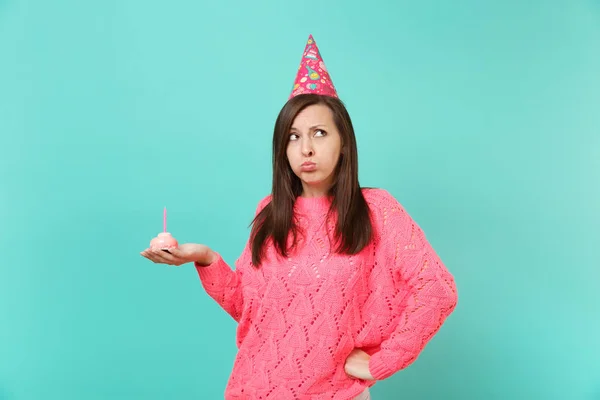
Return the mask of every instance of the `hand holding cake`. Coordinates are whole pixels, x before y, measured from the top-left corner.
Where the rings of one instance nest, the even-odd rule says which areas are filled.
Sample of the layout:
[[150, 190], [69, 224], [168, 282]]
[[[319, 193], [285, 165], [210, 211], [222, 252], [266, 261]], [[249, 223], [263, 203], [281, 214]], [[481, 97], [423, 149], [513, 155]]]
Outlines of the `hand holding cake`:
[[188, 263], [197, 263], [197, 267], [206, 267], [211, 265], [219, 259], [219, 255], [215, 252], [205, 245], [193, 243], [180, 244], [177, 248], [172, 248], [168, 252], [158, 249], [154, 250], [150, 248], [141, 252], [141, 255], [147, 258], [155, 263], [159, 263], [178, 266]]
[[143, 256], [156, 263], [161, 263], [178, 266], [190, 262], [195, 262], [199, 267], [212, 265], [220, 256], [205, 245], [192, 243], [188, 243], [179, 245], [178, 241], [167, 231], [166, 207], [163, 214], [163, 231], [150, 241], [150, 247], [140, 253]]

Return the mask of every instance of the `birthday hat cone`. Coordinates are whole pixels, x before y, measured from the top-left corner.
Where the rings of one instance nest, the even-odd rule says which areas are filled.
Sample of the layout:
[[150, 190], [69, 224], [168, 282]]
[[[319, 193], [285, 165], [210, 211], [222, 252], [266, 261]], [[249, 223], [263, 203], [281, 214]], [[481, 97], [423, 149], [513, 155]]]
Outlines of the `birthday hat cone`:
[[330, 77], [313, 36], [309, 35], [305, 48], [289, 99], [301, 94], [314, 93], [338, 98], [336, 90]]

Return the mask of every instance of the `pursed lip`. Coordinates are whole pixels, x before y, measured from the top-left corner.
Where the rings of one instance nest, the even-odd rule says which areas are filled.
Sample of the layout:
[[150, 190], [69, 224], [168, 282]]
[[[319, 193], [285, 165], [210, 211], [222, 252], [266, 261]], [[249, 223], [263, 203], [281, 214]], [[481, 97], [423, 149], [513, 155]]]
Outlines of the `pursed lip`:
[[307, 161], [303, 163], [300, 168], [302, 172], [312, 172], [316, 170], [316, 163]]

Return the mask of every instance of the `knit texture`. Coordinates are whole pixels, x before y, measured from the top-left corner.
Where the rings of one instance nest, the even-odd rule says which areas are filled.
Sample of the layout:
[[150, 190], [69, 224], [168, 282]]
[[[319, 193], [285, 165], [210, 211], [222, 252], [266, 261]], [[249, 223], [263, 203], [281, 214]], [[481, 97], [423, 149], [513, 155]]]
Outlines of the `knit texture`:
[[[295, 218], [303, 234], [297, 238], [297, 249], [286, 258], [278, 256], [270, 240], [266, 253], [266, 258], [258, 269], [252, 265], [249, 242], [231, 270], [220, 255], [214, 263], [206, 267], [196, 266], [202, 284], [208, 294], [238, 322], [237, 341], [238, 352], [225, 392], [225, 399], [322, 399], [351, 400], [379, 380], [384, 379], [405, 368], [414, 361], [457, 304], [457, 293], [454, 279], [431, 246], [420, 228], [393, 196], [383, 189], [363, 189], [363, 194], [370, 208], [374, 231], [374, 240], [358, 254], [350, 256], [334, 253], [328, 237], [333, 237], [336, 218], [326, 218], [329, 202], [326, 197], [312, 198], [298, 197], [294, 207]], [[375, 380], [362, 380], [347, 375], [344, 370], [345, 360], [354, 348], [360, 348], [371, 355], [369, 369]], [[268, 195], [258, 204], [257, 213], [271, 200]]]

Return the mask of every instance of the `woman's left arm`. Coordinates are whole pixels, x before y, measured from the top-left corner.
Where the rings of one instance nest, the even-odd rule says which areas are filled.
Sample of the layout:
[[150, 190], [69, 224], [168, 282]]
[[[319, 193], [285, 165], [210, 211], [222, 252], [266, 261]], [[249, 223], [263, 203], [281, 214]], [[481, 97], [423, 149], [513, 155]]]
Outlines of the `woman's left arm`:
[[446, 318], [453, 312], [457, 304], [457, 289], [454, 279], [428, 241], [421, 229], [396, 200], [388, 194], [381, 205], [378, 224], [378, 246], [375, 258], [376, 268], [384, 272], [374, 274], [370, 283], [372, 288], [378, 288], [388, 300], [388, 312], [392, 321], [391, 330], [382, 342], [378, 351], [371, 356], [368, 363], [370, 373], [376, 381], [384, 379], [405, 368], [415, 361], [430, 339], [438, 332]]

